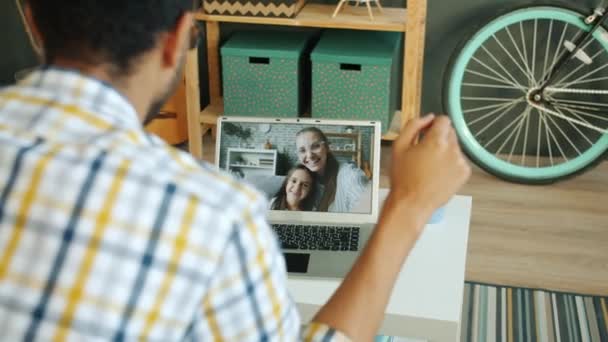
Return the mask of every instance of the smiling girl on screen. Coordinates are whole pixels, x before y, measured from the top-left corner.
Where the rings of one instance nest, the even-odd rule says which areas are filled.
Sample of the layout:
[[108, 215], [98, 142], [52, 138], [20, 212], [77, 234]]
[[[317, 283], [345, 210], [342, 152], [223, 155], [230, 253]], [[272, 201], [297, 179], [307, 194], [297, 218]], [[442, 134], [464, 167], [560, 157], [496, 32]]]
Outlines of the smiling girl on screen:
[[299, 131], [296, 135], [296, 144], [298, 159], [307, 169], [316, 174], [318, 181], [319, 192], [316, 197], [315, 205], [318, 211], [325, 212], [348, 213], [356, 206], [369, 181], [364, 172], [353, 164], [347, 163], [340, 163], [331, 152], [328, 139], [322, 131], [315, 127], [309, 127]]
[[272, 199], [269, 206], [271, 210], [286, 210], [309, 211], [313, 211], [316, 194], [315, 174], [302, 165], [298, 165], [290, 170], [277, 194]]

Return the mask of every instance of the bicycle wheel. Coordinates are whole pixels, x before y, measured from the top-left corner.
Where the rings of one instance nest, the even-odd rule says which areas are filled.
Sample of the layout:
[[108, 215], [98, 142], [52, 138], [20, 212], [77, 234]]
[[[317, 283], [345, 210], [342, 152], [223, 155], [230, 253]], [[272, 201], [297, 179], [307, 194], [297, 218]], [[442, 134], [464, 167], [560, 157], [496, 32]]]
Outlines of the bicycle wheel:
[[481, 167], [492, 174], [511, 181], [535, 184], [548, 183], [580, 173], [601, 159], [608, 148], [608, 31], [600, 27], [574, 57], [560, 69], [557, 75], [538, 99], [533, 96], [547, 73], [556, 63], [563, 50], [571, 49], [578, 36], [591, 29], [584, 23], [584, 16], [573, 11], [557, 7], [531, 7], [510, 12], [495, 19], [481, 29], [467, 41], [454, 60], [446, 86], [445, 103], [465, 152]]

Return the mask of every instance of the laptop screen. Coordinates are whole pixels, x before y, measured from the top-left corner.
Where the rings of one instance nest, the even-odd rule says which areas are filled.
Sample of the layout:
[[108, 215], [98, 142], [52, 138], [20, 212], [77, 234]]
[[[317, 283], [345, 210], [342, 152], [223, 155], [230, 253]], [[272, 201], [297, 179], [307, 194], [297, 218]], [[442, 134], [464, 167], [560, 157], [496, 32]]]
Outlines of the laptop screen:
[[372, 173], [378, 156], [374, 156], [375, 128], [373, 124], [354, 124], [320, 123], [310, 120], [299, 122], [292, 120], [266, 120], [260, 123], [253, 120], [238, 121], [232, 118], [221, 123], [217, 160], [220, 168], [252, 185], [268, 197], [270, 210], [283, 211], [318, 212], [353, 214], [370, 214], [372, 210], [373, 178], [380, 176]]

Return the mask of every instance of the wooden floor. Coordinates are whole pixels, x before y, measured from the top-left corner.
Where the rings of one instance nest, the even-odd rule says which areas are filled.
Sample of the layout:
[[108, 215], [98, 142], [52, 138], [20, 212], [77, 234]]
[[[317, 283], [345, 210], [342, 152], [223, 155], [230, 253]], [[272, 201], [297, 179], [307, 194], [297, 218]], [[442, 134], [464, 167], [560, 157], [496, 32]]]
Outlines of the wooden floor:
[[[476, 168], [471, 180], [459, 194], [473, 196], [473, 206], [466, 274], [466, 280], [495, 284], [547, 289], [587, 294], [608, 295], [608, 161], [591, 171], [571, 180], [548, 186], [524, 186], [501, 181]], [[381, 186], [389, 186], [386, 170], [389, 164], [390, 147], [383, 146]], [[205, 159], [213, 160], [213, 141], [205, 140]]]
[[589, 294], [608, 295], [608, 161], [593, 170], [569, 181], [548, 186], [525, 186], [508, 183], [498, 180], [477, 169], [468, 185], [463, 189], [462, 194], [474, 196], [466, 279], [499, 284], [551, 289]]

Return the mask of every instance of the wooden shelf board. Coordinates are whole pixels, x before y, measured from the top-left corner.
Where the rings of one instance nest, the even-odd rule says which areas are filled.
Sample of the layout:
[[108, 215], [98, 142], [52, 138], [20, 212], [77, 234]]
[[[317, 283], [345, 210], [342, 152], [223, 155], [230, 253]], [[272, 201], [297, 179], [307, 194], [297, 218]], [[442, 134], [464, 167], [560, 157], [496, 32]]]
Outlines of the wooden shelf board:
[[231, 164], [230, 167], [239, 168], [244, 168], [261, 169], [274, 169], [273, 166], [267, 166], [249, 165], [243, 165]]
[[399, 135], [395, 132], [387, 132], [387, 133], [383, 135], [382, 140], [387, 141], [393, 141], [397, 139]]
[[201, 112], [200, 117], [200, 123], [204, 125], [213, 125], [217, 124], [217, 119], [222, 115], [224, 111], [223, 104], [218, 104], [220, 105], [209, 105]]
[[327, 134], [329, 137], [344, 138], [348, 138], [353, 139], [351, 138], [355, 138], [359, 135], [356, 133], [329, 133]]
[[383, 135], [382, 140], [387, 141], [393, 141], [397, 139], [398, 138], [401, 127], [401, 118], [402, 114], [401, 111], [396, 111], [390, 126], [388, 132]]
[[[223, 114], [223, 105], [209, 105], [201, 112], [200, 119], [201, 124], [206, 125], [215, 125], [217, 122], [217, 118]], [[397, 111], [394, 116], [391, 125], [388, 132], [383, 135], [382, 140], [387, 141], [392, 141], [396, 140], [399, 135], [401, 118], [401, 111]]]
[[332, 153], [339, 154], [344, 154], [349, 155], [358, 153], [358, 151], [352, 151], [336, 150], [332, 150]]
[[405, 32], [406, 28], [407, 9], [403, 8], [390, 8], [384, 7], [384, 13], [379, 13], [377, 8], [373, 7], [374, 21], [371, 20], [365, 6], [354, 7], [353, 5], [345, 6], [335, 18], [331, 17], [336, 5], [314, 4], [307, 4], [302, 9], [298, 15], [294, 18], [274, 18], [247, 16], [211, 15], [205, 13], [202, 9], [195, 14], [196, 19], [206, 21], [227, 22], [257, 24], [271, 25], [292, 26], [327, 28], [350, 29]]

